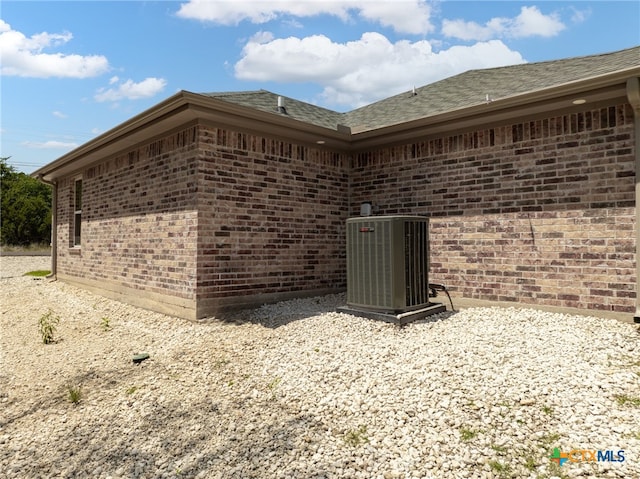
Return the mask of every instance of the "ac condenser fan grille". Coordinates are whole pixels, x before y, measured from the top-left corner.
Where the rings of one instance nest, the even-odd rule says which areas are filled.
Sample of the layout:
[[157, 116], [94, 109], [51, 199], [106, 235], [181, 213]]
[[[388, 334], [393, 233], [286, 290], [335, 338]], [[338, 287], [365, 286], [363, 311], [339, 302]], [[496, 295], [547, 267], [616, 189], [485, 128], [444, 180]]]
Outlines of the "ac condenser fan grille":
[[429, 304], [428, 287], [428, 219], [424, 217], [407, 216], [356, 217], [347, 221], [347, 302], [349, 306], [380, 311], [401, 312], [419, 308]]

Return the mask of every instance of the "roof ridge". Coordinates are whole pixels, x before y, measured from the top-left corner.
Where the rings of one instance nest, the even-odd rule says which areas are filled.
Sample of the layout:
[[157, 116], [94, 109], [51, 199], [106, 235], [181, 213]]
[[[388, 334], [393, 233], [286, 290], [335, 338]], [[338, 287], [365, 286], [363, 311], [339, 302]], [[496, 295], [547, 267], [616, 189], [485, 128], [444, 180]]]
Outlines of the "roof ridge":
[[209, 96], [226, 96], [242, 94], [251, 94], [263, 92], [267, 92], [269, 91], [262, 89], [257, 90], [244, 90], [230, 91], [208, 92], [202, 92], [198, 94]]
[[411, 89], [346, 112], [345, 118], [347, 125], [371, 130], [416, 119], [435, 115], [492, 101], [542, 90], [572, 82], [581, 82], [630, 69], [640, 68], [640, 45], [612, 52], [538, 62], [515, 64], [499, 67], [470, 70], [420, 86], [411, 94]]
[[[525, 61], [524, 63], [506, 65], [495, 67], [470, 69], [448, 78], [453, 78], [459, 75], [470, 72], [487, 71], [493, 71], [521, 66], [535, 66], [556, 63], [566, 63], [572, 61], [584, 59], [593, 59], [599, 57], [605, 57], [614, 55], [618, 55], [625, 52], [629, 52], [633, 50], [638, 50], [640, 54], [640, 45], [635, 45], [637, 46], [610, 52], [605, 52], [593, 54], [588, 54], [564, 58], [559, 58], [548, 60], [543, 60], [532, 62]], [[638, 62], [640, 65], [640, 56]]]
[[[534, 62], [519, 63], [490, 68], [472, 69], [417, 87], [412, 94], [410, 89], [348, 111], [339, 111], [302, 100], [263, 89], [244, 91], [203, 93], [208, 97], [271, 113], [286, 113], [290, 118], [335, 129], [340, 124], [371, 129], [437, 114], [485, 102], [486, 98], [497, 99], [510, 97], [574, 81], [582, 81], [624, 69], [640, 66], [640, 45], [616, 51]], [[276, 97], [285, 99], [285, 105], [280, 110], [280, 102], [276, 102]], [[634, 57], [638, 52], [638, 62]]]

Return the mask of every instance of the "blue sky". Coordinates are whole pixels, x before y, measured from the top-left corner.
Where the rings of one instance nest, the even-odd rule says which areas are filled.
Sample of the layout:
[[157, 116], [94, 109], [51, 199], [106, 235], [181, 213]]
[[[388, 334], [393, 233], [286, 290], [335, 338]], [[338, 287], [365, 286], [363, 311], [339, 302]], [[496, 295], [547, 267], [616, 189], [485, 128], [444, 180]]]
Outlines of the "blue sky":
[[640, 45], [640, 3], [636, 1], [494, 1], [442, 1], [420, 0], [381, 1], [327, 0], [271, 0], [237, 1], [185, 0], [181, 2], [99, 1], [1, 1], [0, 6], [0, 157], [12, 156], [9, 163], [27, 174], [181, 90], [196, 92], [256, 90], [262, 88], [342, 112], [467, 70], [609, 52]]

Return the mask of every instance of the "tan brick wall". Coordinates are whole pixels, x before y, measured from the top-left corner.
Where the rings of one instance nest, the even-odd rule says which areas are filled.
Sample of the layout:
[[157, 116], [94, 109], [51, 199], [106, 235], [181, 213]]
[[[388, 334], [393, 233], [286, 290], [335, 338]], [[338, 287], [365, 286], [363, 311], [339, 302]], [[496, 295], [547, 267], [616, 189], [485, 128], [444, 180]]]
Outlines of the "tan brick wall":
[[243, 305], [297, 295], [345, 288], [345, 220], [357, 215], [362, 201], [374, 201], [381, 214], [423, 214], [431, 217], [431, 281], [445, 283], [456, 296], [474, 299], [630, 313], [635, 305], [635, 275], [633, 117], [628, 105], [613, 106], [508, 125], [496, 125], [458, 135], [419, 139], [413, 143], [351, 156], [255, 135], [200, 125], [190, 126], [77, 173], [83, 177], [83, 247], [72, 248], [73, 176], [58, 182], [58, 272], [61, 279], [79, 282], [134, 303], [187, 317], [199, 317], [215, 313], [220, 305]]
[[[100, 163], [60, 182], [58, 189], [58, 276], [64, 279], [83, 282], [107, 293], [127, 295], [132, 302], [142, 302], [150, 308], [171, 311], [171, 305], [178, 305], [175, 314], [190, 316], [191, 312], [180, 313], [182, 309], [195, 310], [197, 221], [196, 200], [196, 153], [197, 127], [190, 127], [116, 157], [106, 159]], [[74, 249], [72, 239], [74, 178], [82, 176], [83, 183], [82, 246]]]
[[346, 287], [344, 229], [348, 211], [348, 157], [341, 154], [254, 135], [203, 126], [200, 131], [199, 207], [198, 296], [203, 312], [215, 312], [217, 302], [237, 304], [289, 296], [294, 293], [337, 290]]
[[[345, 269], [344, 227], [348, 209], [348, 157], [328, 151], [289, 144], [282, 141], [196, 125], [98, 164], [60, 182], [58, 207], [58, 273], [60, 278], [82, 284], [129, 301], [182, 316], [197, 317], [215, 313], [220, 305], [249, 304], [293, 295], [340, 290], [346, 286]], [[73, 190], [75, 177], [83, 178], [82, 247], [73, 248]]]
[[357, 215], [361, 201], [373, 201], [380, 209], [379, 214], [418, 214], [431, 216], [431, 281], [445, 283], [457, 297], [630, 313], [635, 310], [635, 223], [633, 135], [633, 115], [629, 106], [622, 104], [514, 124], [495, 126], [458, 135], [420, 140], [413, 143], [357, 155], [353, 160], [351, 214]]

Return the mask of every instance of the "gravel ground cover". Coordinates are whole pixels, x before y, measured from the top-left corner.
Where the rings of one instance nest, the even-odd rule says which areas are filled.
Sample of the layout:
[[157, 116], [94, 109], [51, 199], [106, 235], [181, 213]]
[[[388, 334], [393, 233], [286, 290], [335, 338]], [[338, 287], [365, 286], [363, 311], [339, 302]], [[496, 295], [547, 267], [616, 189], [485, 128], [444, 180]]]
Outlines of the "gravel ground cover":
[[[21, 276], [26, 271], [49, 268], [49, 258], [1, 257], [0, 264], [0, 478], [512, 478], [640, 478], [640, 333], [637, 325], [589, 317], [556, 314], [529, 309], [471, 308], [456, 313], [448, 312], [402, 327], [333, 312], [345, 300], [341, 294], [269, 305], [222, 320], [185, 321], [119, 303], [61, 283]], [[44, 345], [38, 327], [40, 317], [60, 317], [53, 343]], [[572, 457], [560, 467], [550, 459], [555, 447]], [[614, 451], [606, 457], [625, 461], [591, 461], [590, 451]], [[136, 365], [131, 358], [138, 353], [149, 353], [149, 358]]]

